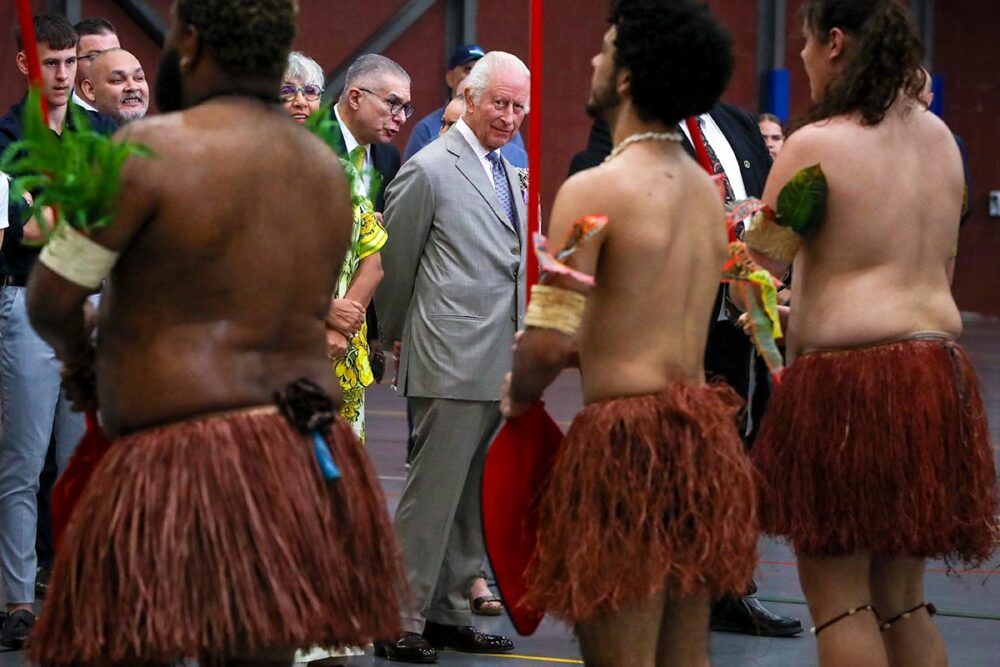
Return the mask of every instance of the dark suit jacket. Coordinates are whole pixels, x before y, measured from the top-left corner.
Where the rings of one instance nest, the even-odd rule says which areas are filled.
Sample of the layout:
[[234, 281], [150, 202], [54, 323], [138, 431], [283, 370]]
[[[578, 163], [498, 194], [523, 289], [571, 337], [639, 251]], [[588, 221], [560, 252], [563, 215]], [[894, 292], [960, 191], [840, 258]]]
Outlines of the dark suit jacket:
[[[771, 159], [756, 121], [748, 112], [732, 105], [720, 102], [713, 107], [710, 114], [731, 146], [740, 164], [742, 178], [748, 197], [758, 197], [762, 195], [771, 164]], [[697, 160], [694, 148], [686, 138], [682, 144], [689, 154]]]
[[[717, 103], [709, 113], [726, 138], [738, 160], [747, 196], [758, 197], [762, 195], [771, 164], [771, 159], [755, 119], [747, 112], [737, 107], [723, 103]], [[750, 365], [754, 355], [751, 341], [737, 325], [727, 321], [716, 321], [725, 289], [721, 286], [712, 313], [705, 356], [705, 369], [708, 376], [722, 376], [742, 397], [747, 398], [749, 393]], [[757, 387], [751, 408], [755, 432], [763, 412], [769, 392], [766, 379], [767, 370], [761, 359], [756, 358]], [[694, 147], [685, 139], [683, 146], [695, 158]], [[748, 437], [748, 443], [755, 434], [751, 433]]]
[[[383, 212], [385, 205], [385, 193], [388, 186], [395, 177], [401, 165], [400, 153], [397, 148], [389, 144], [371, 144], [371, 156], [373, 168], [383, 177], [373, 204], [377, 212]], [[367, 307], [366, 314], [369, 340], [378, 340], [379, 324], [373, 298]], [[383, 366], [381, 361], [377, 361], [373, 358], [373, 372], [376, 377], [376, 382], [381, 381]], [[342, 154], [346, 154], [346, 147], [341, 136], [340, 150]], [[336, 117], [331, 107], [330, 116], [336, 121]]]
[[382, 177], [381, 186], [373, 203], [376, 211], [383, 212], [385, 205], [385, 190], [395, 177], [400, 167], [401, 161], [400, 154], [397, 148], [390, 144], [373, 144], [371, 154], [373, 166]]
[[[382, 177], [380, 188], [373, 203], [376, 211], [383, 212], [385, 203], [385, 190], [400, 168], [401, 161], [398, 149], [390, 144], [371, 144], [371, 156], [373, 167]], [[346, 153], [346, 146], [341, 138], [340, 148], [342, 155]]]

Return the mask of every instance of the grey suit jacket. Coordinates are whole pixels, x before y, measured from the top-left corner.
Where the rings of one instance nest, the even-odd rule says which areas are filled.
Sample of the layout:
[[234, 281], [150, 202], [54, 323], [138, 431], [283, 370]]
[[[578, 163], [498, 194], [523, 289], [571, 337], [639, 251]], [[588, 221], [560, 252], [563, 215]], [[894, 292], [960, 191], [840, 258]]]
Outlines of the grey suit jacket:
[[384, 346], [401, 339], [402, 347], [398, 385], [406, 396], [492, 401], [499, 400], [503, 375], [511, 369], [513, 334], [522, 325], [525, 302], [525, 265], [527, 240], [525, 198], [513, 167], [504, 159], [517, 219], [509, 222], [492, 183], [468, 142], [456, 128], [406, 161], [386, 192], [385, 225], [389, 238], [381, 253], [384, 277], [377, 290], [375, 300]]

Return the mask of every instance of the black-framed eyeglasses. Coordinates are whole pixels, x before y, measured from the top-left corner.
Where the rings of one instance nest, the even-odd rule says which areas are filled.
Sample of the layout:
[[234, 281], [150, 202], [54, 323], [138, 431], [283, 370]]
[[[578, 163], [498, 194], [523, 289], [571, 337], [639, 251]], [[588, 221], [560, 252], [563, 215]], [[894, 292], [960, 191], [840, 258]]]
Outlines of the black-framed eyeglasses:
[[388, 107], [390, 114], [394, 116], [402, 112], [407, 119], [411, 117], [415, 111], [415, 107], [409, 102], [403, 103], [396, 100], [385, 98], [366, 88], [359, 87], [358, 89], [374, 96], [383, 101]]
[[301, 93], [304, 99], [311, 102], [319, 100], [323, 92], [323, 88], [312, 84], [300, 87], [289, 84], [285, 84], [280, 88], [279, 95], [279, 99], [283, 102], [290, 102], [294, 100], [297, 94]]

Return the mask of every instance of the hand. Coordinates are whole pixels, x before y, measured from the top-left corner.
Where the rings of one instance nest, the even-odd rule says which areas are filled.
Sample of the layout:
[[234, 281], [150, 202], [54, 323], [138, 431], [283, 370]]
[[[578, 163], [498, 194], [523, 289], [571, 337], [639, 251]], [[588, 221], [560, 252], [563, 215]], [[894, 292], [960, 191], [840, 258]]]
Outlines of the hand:
[[359, 302], [349, 299], [333, 299], [326, 319], [327, 326], [336, 330], [346, 337], [351, 337], [360, 330], [365, 318], [365, 309]]
[[74, 411], [83, 412], [97, 407], [96, 378], [94, 367], [96, 353], [93, 345], [88, 345], [83, 353], [72, 361], [64, 361], [61, 371], [62, 385]]
[[374, 212], [373, 214], [376, 219], [380, 225], [383, 225], [383, 214], [380, 212]]
[[349, 342], [347, 337], [336, 329], [326, 328], [326, 336], [328, 351], [328, 357], [331, 361], [340, 360], [346, 353]]
[[507, 419], [514, 419], [521, 416], [527, 412], [532, 403], [521, 403], [514, 400], [511, 395], [511, 373], [507, 373], [504, 377], [500, 410], [503, 416]]
[[516, 352], [519, 343], [524, 334], [524, 330], [520, 330], [515, 332], [514, 337], [514, 341], [512, 347], [512, 349]]
[[745, 312], [740, 315], [737, 321], [737, 325], [741, 327], [743, 331], [748, 337], [752, 335], [752, 324], [751, 317], [749, 312]]
[[398, 389], [398, 384], [399, 370], [401, 354], [401, 341], [398, 340], [393, 342], [392, 352], [394, 372], [390, 383], [393, 389]]

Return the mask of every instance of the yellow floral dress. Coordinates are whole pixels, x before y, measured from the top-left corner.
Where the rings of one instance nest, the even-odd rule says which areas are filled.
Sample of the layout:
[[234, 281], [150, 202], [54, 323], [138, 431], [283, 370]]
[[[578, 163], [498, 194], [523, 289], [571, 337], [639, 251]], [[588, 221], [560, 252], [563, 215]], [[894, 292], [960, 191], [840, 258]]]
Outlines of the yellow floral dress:
[[[353, 191], [354, 210], [351, 242], [337, 284], [334, 298], [344, 298], [356, 274], [361, 261], [380, 250], [388, 239], [387, 233], [374, 215], [374, 208], [364, 189], [363, 180], [354, 165], [347, 161], [343, 161], [344, 167], [349, 173]], [[359, 331], [349, 342], [345, 355], [333, 364], [336, 377], [343, 395], [343, 404], [340, 411], [341, 417], [350, 424], [363, 444], [365, 439], [364, 416], [365, 388], [375, 380], [370, 367], [367, 325], [364, 321]]]

